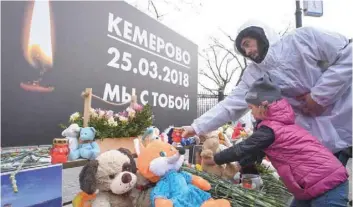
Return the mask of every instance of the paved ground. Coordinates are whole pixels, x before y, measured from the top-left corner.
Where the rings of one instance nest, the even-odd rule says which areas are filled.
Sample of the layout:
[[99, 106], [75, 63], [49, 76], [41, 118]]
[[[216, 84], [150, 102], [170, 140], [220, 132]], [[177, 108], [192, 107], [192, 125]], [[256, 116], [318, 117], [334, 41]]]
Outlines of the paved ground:
[[[82, 168], [83, 167], [76, 167], [78, 168], [73, 168], [65, 169], [63, 172], [63, 203], [67, 202], [72, 200], [76, 194], [80, 191], [79, 184], [79, 174]], [[73, 205], [68, 205], [68, 207], [70, 206], [71, 207]]]
[[[75, 168], [65, 169], [63, 175], [63, 202], [67, 202], [72, 200], [76, 193], [80, 191], [79, 186], [78, 177], [82, 167], [77, 167], [79, 168]], [[350, 174], [351, 175], [352, 175], [352, 159], [350, 159], [347, 164], [347, 168]], [[349, 197], [352, 198], [352, 176], [351, 176], [350, 176], [350, 180]], [[72, 207], [72, 205], [68, 205], [64, 207]]]

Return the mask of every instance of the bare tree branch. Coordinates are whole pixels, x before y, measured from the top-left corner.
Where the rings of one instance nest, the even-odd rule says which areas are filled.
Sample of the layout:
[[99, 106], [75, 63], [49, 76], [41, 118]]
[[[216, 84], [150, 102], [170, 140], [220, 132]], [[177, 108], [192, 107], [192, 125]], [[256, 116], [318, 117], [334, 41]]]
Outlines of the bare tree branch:
[[149, 0], [148, 9], [149, 9], [150, 4], [153, 8], [154, 12], [156, 16], [157, 21], [158, 20], [163, 16], [166, 14], [160, 15], [157, 9], [153, 0]]
[[216, 89], [212, 89], [208, 87], [207, 87], [204, 85], [199, 81], [198, 84], [199, 84], [205, 89], [214, 95], [217, 95], [216, 91], [218, 91]]
[[[228, 55], [228, 53], [226, 53], [221, 60], [221, 61], [218, 67], [219, 69], [220, 72], [222, 68], [222, 66], [224, 61]], [[230, 63], [226, 63], [225, 71], [227, 71], [227, 65]], [[224, 80], [228, 79], [227, 78], [227, 77], [224, 78], [221, 76], [223, 79]]]
[[240, 66], [244, 69], [246, 67], [243, 67], [239, 60], [238, 56], [232, 52], [227, 48], [223, 45], [219, 44], [220, 45], [216, 45], [216, 46], [225, 50], [231, 55], [235, 58], [239, 65]]
[[244, 56], [243, 58], [245, 69], [247, 66], [247, 60]]
[[224, 82], [224, 80], [221, 74], [221, 71], [219, 66], [218, 65], [218, 57], [215, 50], [214, 46], [211, 46], [211, 50], [212, 49], [215, 61], [215, 67], [217, 71], [218, 75], [218, 77], [220, 80], [220, 82]]
[[[232, 74], [229, 78], [228, 67], [229, 63], [234, 59], [227, 59], [227, 62], [225, 67], [226, 79], [227, 80], [229, 80], [230, 81], [232, 77]], [[227, 54], [228, 56], [228, 53]]]
[[245, 70], [246, 69], [242, 69], [238, 79], [236, 83], [236, 87], [240, 82], [242, 77]]
[[289, 22], [285, 30], [284, 31], [279, 33], [279, 34], [282, 38], [284, 36], [290, 31], [291, 27], [291, 22]]
[[213, 81], [215, 84], [220, 85], [220, 84], [219, 80], [215, 77], [212, 77], [206, 73], [202, 70], [200, 73], [200, 75], [202, 75]]
[[[195, 1], [190, 1], [180, 0], [176, 1], [170, 0], [162, 0], [164, 1], [158, 0], [160, 1], [154, 0], [148, 0], [147, 10], [155, 16], [157, 20], [162, 21], [162, 17], [166, 16], [168, 14], [175, 12], [182, 12], [183, 9], [187, 9], [189, 8], [195, 10], [195, 13], [199, 14], [199, 10], [202, 6], [201, 0]], [[166, 8], [163, 12], [165, 14], [161, 14], [160, 7]]]
[[206, 62], [207, 60], [208, 67], [212, 73], [218, 85], [220, 85], [219, 79], [214, 70], [211, 64], [210, 59], [208, 54], [206, 54], [207, 56]]
[[[230, 76], [232, 77], [236, 71], [240, 68], [241, 69], [243, 73], [244, 70], [242, 69], [241, 68], [242, 67], [237, 67], [231, 71], [231, 75]], [[241, 78], [241, 77], [240, 75], [237, 81], [236, 85], [238, 85], [239, 81]]]
[[223, 30], [220, 28], [218, 29], [226, 36], [227, 36], [230, 41], [234, 43], [235, 39], [234, 39], [228, 34]]

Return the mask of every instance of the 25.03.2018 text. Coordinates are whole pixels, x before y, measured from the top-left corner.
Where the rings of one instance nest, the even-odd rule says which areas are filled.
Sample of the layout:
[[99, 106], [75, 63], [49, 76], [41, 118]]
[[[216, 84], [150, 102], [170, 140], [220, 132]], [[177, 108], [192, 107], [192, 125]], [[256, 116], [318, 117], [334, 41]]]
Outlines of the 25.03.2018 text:
[[153, 61], [149, 62], [146, 58], [141, 58], [138, 62], [138, 67], [133, 69], [131, 60], [132, 56], [131, 53], [123, 52], [122, 56], [118, 49], [114, 47], [110, 47], [108, 50], [108, 53], [115, 56], [108, 62], [107, 65], [114, 68], [121, 69], [128, 72], [132, 70], [132, 72], [142, 74], [140, 75], [145, 76], [149, 75], [153, 79], [159, 78], [157, 79], [170, 83], [174, 84], [178, 84], [185, 87], [189, 87], [189, 76], [187, 73], [183, 73], [174, 69], [170, 69], [170, 68], [166, 66], [162, 68], [164, 76], [158, 74], [158, 68], [157, 63]]

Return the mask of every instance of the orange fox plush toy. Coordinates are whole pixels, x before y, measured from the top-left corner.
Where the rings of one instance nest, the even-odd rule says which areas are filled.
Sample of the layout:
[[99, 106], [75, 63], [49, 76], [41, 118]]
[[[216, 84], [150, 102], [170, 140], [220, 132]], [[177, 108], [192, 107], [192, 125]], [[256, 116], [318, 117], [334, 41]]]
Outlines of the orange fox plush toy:
[[150, 181], [157, 184], [150, 193], [151, 203], [153, 207], [230, 207], [229, 201], [222, 199], [218, 199], [216, 200], [212, 199], [210, 193], [206, 192], [211, 189], [211, 185], [205, 180], [200, 177], [184, 172], [179, 171], [183, 163], [185, 150], [183, 149], [178, 150], [168, 143], [158, 140], [154, 140], [145, 147], [140, 143], [138, 139], [134, 139], [135, 146], [135, 150], [138, 156], [137, 161], [137, 167], [141, 175]]

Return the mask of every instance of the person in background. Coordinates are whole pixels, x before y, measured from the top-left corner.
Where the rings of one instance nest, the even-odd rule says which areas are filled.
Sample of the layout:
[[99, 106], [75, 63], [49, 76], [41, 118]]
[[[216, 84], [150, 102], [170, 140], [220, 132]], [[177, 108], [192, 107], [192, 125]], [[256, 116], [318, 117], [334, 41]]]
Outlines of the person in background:
[[280, 90], [271, 80], [269, 76], [265, 73], [264, 77], [254, 82], [247, 93], [245, 98], [253, 115], [258, 122], [257, 128], [251, 136], [243, 141], [214, 155], [214, 163], [220, 165], [227, 163], [241, 160], [249, 154], [257, 154], [260, 152], [264, 152], [278, 173], [281, 179], [289, 191], [294, 195], [295, 199], [291, 206], [306, 207], [340, 206], [346, 207], [348, 202], [348, 174], [346, 169], [338, 159], [332, 154], [330, 150], [323, 146], [316, 137], [312, 136], [309, 132], [295, 123], [295, 113], [287, 100], [282, 98]]
[[234, 89], [230, 95], [196, 120], [189, 126], [184, 126], [183, 138], [209, 132], [216, 129], [227, 122], [237, 120], [249, 110], [245, 99], [245, 95], [254, 81], [261, 77], [268, 72], [281, 90], [281, 94], [285, 97], [293, 108], [296, 115], [296, 123], [310, 132], [316, 137], [339, 158], [345, 166], [349, 157], [345, 152], [352, 146], [352, 45], [348, 38], [340, 34], [309, 27], [298, 28], [292, 33], [280, 38], [278, 34], [262, 23], [249, 21], [240, 28], [234, 43], [235, 50], [252, 62], [246, 68], [240, 82]]

